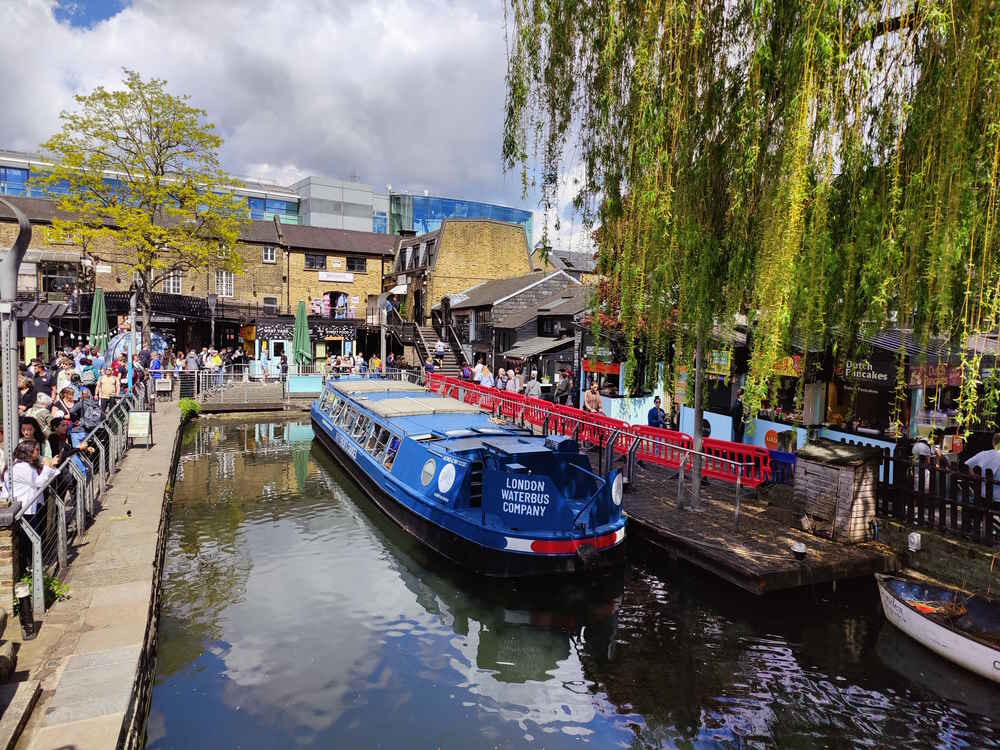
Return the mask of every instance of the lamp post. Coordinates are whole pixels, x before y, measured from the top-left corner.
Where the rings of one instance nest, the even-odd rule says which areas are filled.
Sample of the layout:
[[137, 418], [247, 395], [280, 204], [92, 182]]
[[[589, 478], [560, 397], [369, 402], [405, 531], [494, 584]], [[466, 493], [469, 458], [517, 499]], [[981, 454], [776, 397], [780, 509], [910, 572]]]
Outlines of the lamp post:
[[210, 336], [211, 334], [210, 348], [215, 348], [215, 314], [217, 302], [217, 293], [210, 293], [207, 297], [208, 306], [209, 306], [211, 320], [210, 321]]

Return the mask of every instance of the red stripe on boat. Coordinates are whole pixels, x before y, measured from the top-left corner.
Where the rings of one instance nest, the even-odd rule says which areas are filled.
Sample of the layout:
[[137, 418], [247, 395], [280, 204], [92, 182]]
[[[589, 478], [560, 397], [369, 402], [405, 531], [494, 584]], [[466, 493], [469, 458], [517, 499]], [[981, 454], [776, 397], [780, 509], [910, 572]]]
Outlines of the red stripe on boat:
[[589, 545], [598, 549], [602, 549], [614, 546], [618, 540], [618, 532], [613, 532], [600, 536], [582, 539], [562, 540], [532, 540], [531, 545], [531, 552], [547, 554], [563, 554], [576, 552], [578, 548], [584, 545]]

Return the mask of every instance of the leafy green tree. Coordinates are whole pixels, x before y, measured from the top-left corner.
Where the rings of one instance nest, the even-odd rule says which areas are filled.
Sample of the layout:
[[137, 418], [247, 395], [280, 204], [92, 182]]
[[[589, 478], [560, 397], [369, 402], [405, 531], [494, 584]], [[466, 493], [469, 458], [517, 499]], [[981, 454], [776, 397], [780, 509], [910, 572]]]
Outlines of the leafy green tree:
[[[622, 329], [633, 353], [638, 339], [647, 341], [651, 365], [673, 345], [677, 362], [696, 361], [694, 407], [700, 409], [707, 342], [745, 314], [754, 337], [744, 403], [752, 417], [771, 386], [773, 362], [787, 350], [792, 333], [810, 350], [854, 351], [861, 333], [892, 325], [908, 328], [916, 340], [941, 337], [963, 346], [971, 335], [995, 331], [1000, 323], [1000, 247], [996, 231], [1000, 145], [1000, 13], [990, 0], [928, 0], [873, 3], [868, 0], [654, 0], [628, 3], [617, 0], [511, 0], [508, 27], [508, 90], [503, 152], [507, 167], [521, 166], [524, 187], [540, 184], [544, 203], [551, 204], [564, 164], [582, 168], [577, 204], [587, 220], [598, 224], [599, 265], [606, 276], [598, 305]], [[968, 354], [960, 418], [965, 427], [976, 421], [979, 354]], [[988, 383], [986, 411], [997, 406], [997, 388]], [[701, 418], [695, 418], [695, 443], [699, 446]]]
[[149, 344], [152, 294], [171, 273], [204, 270], [209, 266], [239, 272], [242, 260], [234, 248], [248, 210], [233, 193], [234, 181], [219, 168], [218, 150], [222, 142], [202, 110], [188, 104], [188, 97], [170, 95], [162, 79], [143, 80], [138, 73], [126, 70], [121, 90], [109, 91], [100, 86], [90, 94], [76, 97], [77, 111], [61, 113], [62, 129], [41, 146], [54, 165], [41, 181], [51, 194], [58, 194], [57, 205], [67, 218], [54, 219], [52, 232], [70, 239], [85, 239], [88, 252], [94, 252], [97, 238], [109, 237], [113, 250], [101, 254], [101, 259], [127, 265], [133, 272], [141, 303], [144, 343]]

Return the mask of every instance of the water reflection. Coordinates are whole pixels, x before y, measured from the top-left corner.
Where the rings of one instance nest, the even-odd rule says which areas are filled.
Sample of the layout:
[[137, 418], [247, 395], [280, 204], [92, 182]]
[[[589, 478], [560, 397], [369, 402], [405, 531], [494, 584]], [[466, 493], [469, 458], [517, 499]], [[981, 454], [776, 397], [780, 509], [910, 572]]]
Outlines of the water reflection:
[[431, 555], [376, 510], [318, 446], [310, 449], [311, 431], [305, 422], [201, 422], [184, 435], [183, 479], [177, 486], [169, 542], [157, 683], [150, 722], [149, 747], [283, 747], [293, 745], [360, 747], [570, 747], [585, 743], [595, 747], [908, 745], [997, 746], [995, 694], [936, 679], [939, 696], [921, 686], [925, 672], [911, 670], [917, 659], [887, 635], [871, 589], [827, 603], [806, 598], [756, 599], [685, 570], [628, 567], [616, 575], [564, 584], [503, 583], [471, 577]]

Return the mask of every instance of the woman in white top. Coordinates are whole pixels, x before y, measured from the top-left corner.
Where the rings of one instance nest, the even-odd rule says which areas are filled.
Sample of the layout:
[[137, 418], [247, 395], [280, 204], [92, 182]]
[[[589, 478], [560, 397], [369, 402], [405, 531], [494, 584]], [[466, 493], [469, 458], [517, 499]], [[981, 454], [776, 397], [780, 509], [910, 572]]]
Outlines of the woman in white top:
[[[49, 480], [57, 474], [58, 457], [43, 461], [40, 456], [39, 444], [34, 440], [25, 440], [16, 447], [10, 469], [13, 479], [13, 501], [19, 506], [25, 508], [24, 515], [30, 517], [35, 515], [39, 506], [44, 503], [43, 492]], [[6, 495], [7, 474], [5, 470], [3, 478], [3, 491]]]
[[484, 365], [481, 376], [480, 385], [485, 388], [491, 388], [495, 386], [494, 378], [488, 367]]

